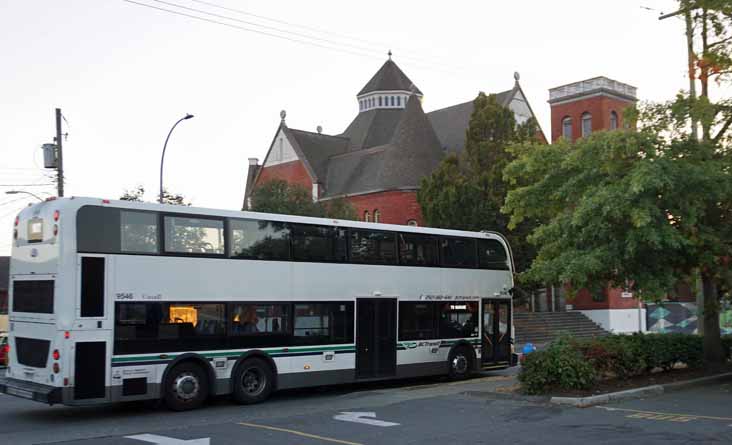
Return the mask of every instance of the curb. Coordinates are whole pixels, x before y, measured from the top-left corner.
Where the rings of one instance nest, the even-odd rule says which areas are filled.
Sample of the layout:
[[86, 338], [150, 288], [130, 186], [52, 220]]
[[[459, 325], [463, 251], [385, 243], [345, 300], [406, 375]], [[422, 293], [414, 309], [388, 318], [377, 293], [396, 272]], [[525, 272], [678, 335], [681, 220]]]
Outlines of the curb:
[[582, 408], [608, 403], [613, 401], [634, 399], [663, 394], [668, 391], [674, 391], [729, 378], [732, 378], [732, 372], [721, 374], [684, 381], [660, 385], [654, 385], [622, 391], [586, 397], [551, 397], [549, 402], [555, 404], [572, 406]]

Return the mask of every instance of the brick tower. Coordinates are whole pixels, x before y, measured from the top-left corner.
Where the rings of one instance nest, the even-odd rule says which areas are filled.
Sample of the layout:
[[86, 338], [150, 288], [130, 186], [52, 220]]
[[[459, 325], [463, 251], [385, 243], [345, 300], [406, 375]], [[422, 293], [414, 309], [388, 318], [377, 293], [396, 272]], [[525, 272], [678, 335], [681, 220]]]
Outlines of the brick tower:
[[624, 125], [623, 120], [623, 111], [629, 106], [634, 105], [637, 100], [635, 87], [602, 76], [549, 89], [550, 96], [549, 101], [551, 108], [551, 125], [552, 143], [562, 137], [572, 141], [596, 131], [620, 128]]

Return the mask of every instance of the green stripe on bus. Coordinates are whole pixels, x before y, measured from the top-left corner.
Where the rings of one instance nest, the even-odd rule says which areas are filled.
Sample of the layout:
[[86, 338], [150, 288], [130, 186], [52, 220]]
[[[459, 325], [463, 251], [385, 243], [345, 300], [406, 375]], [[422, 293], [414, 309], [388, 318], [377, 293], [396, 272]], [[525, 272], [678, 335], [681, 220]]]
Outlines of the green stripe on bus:
[[[265, 348], [261, 350], [271, 355], [276, 356], [286, 354], [314, 352], [321, 352], [338, 351], [355, 352], [355, 348], [351, 345], [345, 346], [315, 347], [298, 348], [296, 349], [286, 348]], [[146, 361], [171, 360], [182, 354], [163, 354], [152, 356], [135, 356], [113, 357], [112, 362], [120, 363], [134, 361]], [[200, 354], [207, 358], [224, 357], [236, 357], [247, 350], [233, 350], [231, 351], [206, 353]], [[161, 358], [160, 355], [166, 355], [166, 358]]]

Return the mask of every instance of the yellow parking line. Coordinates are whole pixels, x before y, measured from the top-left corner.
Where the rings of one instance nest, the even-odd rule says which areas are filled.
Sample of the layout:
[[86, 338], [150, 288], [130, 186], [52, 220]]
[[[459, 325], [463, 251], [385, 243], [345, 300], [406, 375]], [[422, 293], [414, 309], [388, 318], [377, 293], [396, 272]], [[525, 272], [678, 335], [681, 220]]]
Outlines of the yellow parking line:
[[325, 437], [307, 433], [290, 429], [276, 427], [264, 425], [248, 423], [244, 422], [239, 422], [240, 425], [255, 428], [265, 429], [268, 430], [282, 432], [318, 440], [322, 441], [342, 444], [347, 445], [364, 445], [360, 443]]
[[701, 419], [727, 421], [732, 421], [732, 417], [722, 417], [691, 414], [666, 413], [623, 408], [606, 407], [597, 407], [610, 411], [616, 411], [638, 413], [638, 416], [627, 416], [632, 417], [643, 418], [641, 417], [652, 418], [655, 420], [668, 420], [662, 418], [668, 416], [680, 418]]

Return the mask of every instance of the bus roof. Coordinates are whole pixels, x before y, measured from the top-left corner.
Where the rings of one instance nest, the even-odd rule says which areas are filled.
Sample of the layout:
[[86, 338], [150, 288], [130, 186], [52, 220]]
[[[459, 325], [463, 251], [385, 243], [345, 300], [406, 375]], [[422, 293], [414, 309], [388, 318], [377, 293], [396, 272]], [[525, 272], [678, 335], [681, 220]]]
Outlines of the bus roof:
[[[68, 198], [60, 198], [52, 201], [59, 210], [66, 208], [75, 210], [88, 205], [183, 214], [235, 218], [259, 219], [284, 222], [314, 224], [344, 227], [394, 231], [409, 233], [433, 234], [438, 235], [498, 239], [508, 245], [506, 238], [500, 233], [489, 230], [478, 232], [392, 224], [376, 223], [347, 220], [290, 215], [219, 209], [144, 202], [119, 200], [85, 197], [70, 197]], [[43, 205], [49, 203], [45, 202], [36, 205]], [[26, 208], [31, 210], [35, 205]]]

